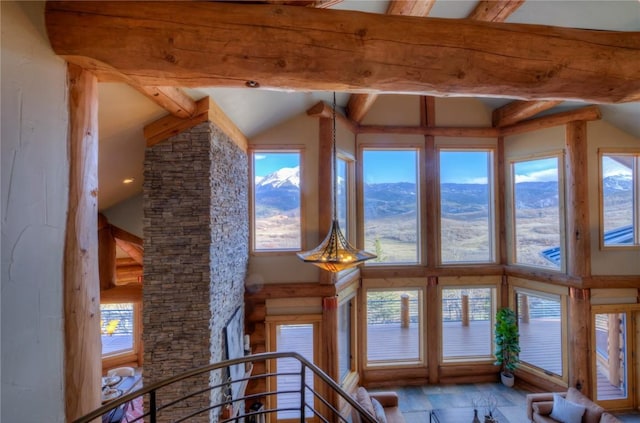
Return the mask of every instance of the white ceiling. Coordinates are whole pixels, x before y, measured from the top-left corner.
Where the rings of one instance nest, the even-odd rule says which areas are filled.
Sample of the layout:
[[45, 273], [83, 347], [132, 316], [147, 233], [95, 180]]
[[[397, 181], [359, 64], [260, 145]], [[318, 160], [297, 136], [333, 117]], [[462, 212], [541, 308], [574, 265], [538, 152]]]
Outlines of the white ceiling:
[[[101, 83], [99, 94], [99, 135], [100, 139], [99, 160], [99, 209], [105, 209], [141, 192], [145, 142], [141, 131], [144, 126], [167, 114], [167, 112], [125, 84], [111, 83]], [[321, 100], [331, 103], [331, 93], [321, 92], [292, 92], [274, 91], [246, 88], [209, 88], [185, 89], [195, 100], [209, 95], [222, 109], [244, 134], [249, 138], [306, 110]], [[593, 0], [585, 1], [563, 0], [528, 0], [508, 18], [506, 22], [559, 26], [588, 29], [624, 31], [640, 31], [640, 0]], [[624, 131], [640, 138], [640, 102], [615, 105], [601, 105], [603, 118]], [[453, 0], [438, 0], [428, 16], [446, 18], [465, 18], [474, 8], [477, 1]], [[345, 0], [332, 8], [364, 11], [374, 13], [385, 13], [388, 4], [387, 0]], [[574, 102], [566, 102], [545, 113], [553, 113], [583, 106], [585, 104]], [[481, 99], [490, 108], [500, 107], [510, 101], [509, 99]], [[344, 107], [350, 95], [346, 93], [337, 93], [337, 105]], [[126, 185], [121, 182], [128, 177], [136, 178], [133, 183]]]

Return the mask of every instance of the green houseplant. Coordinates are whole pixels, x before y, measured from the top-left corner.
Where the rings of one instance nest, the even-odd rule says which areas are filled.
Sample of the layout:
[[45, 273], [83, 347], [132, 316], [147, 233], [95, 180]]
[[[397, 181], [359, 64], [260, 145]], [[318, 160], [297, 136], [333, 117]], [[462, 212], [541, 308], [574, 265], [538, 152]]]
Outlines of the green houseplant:
[[505, 307], [497, 311], [495, 324], [496, 364], [501, 366], [501, 377], [502, 383], [508, 386], [513, 386], [514, 380], [513, 372], [518, 367], [520, 350], [519, 343], [519, 335], [516, 315], [514, 311]]

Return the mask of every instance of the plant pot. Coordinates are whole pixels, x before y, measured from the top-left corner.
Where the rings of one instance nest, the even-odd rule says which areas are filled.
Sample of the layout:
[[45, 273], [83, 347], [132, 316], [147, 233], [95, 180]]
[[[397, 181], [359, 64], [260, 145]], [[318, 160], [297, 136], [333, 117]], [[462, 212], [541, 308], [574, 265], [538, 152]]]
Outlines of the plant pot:
[[515, 379], [513, 375], [506, 374], [503, 372], [500, 373], [501, 377], [501, 381], [503, 384], [504, 385], [508, 387], [513, 387], [514, 385]]

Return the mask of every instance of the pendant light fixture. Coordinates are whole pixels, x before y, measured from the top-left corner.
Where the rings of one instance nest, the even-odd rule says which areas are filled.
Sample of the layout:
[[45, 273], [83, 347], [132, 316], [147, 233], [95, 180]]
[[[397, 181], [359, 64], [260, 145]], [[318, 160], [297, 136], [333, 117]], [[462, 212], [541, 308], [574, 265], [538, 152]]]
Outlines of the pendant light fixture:
[[375, 258], [377, 256], [363, 250], [359, 250], [352, 246], [345, 238], [340, 229], [337, 217], [337, 161], [336, 138], [336, 96], [334, 91], [333, 96], [332, 119], [332, 179], [333, 201], [332, 205], [333, 217], [329, 232], [320, 245], [311, 250], [297, 253], [298, 257], [305, 262], [313, 264], [325, 270], [332, 272], [336, 272], [353, 267], [364, 261]]

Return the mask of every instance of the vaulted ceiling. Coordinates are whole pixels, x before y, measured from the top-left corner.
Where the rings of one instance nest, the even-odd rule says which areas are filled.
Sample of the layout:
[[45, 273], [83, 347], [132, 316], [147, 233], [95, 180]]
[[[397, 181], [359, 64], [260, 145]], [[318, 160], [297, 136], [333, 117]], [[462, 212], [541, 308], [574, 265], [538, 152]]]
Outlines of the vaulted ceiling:
[[[475, 96], [506, 119], [520, 119], [599, 103], [605, 120], [640, 138], [640, 1], [574, 0], [483, 1], [423, 0], [300, 1], [268, 2], [201, 4], [160, 2], [135, 5], [83, 3], [49, 3], [46, 18], [52, 46], [58, 54], [96, 70], [100, 78], [99, 120], [100, 130], [99, 208], [105, 209], [141, 191], [144, 148], [143, 127], [168, 113], [188, 115], [194, 101], [208, 95], [249, 139], [264, 130], [310, 108], [320, 100], [330, 102], [330, 90], [338, 91], [338, 103], [354, 121], [360, 121], [377, 96], [391, 91], [410, 94]], [[133, 177], [135, 182], [124, 186], [123, 179]], [[253, 80], [261, 88], [250, 88]], [[493, 63], [499, 55], [504, 61]]]

